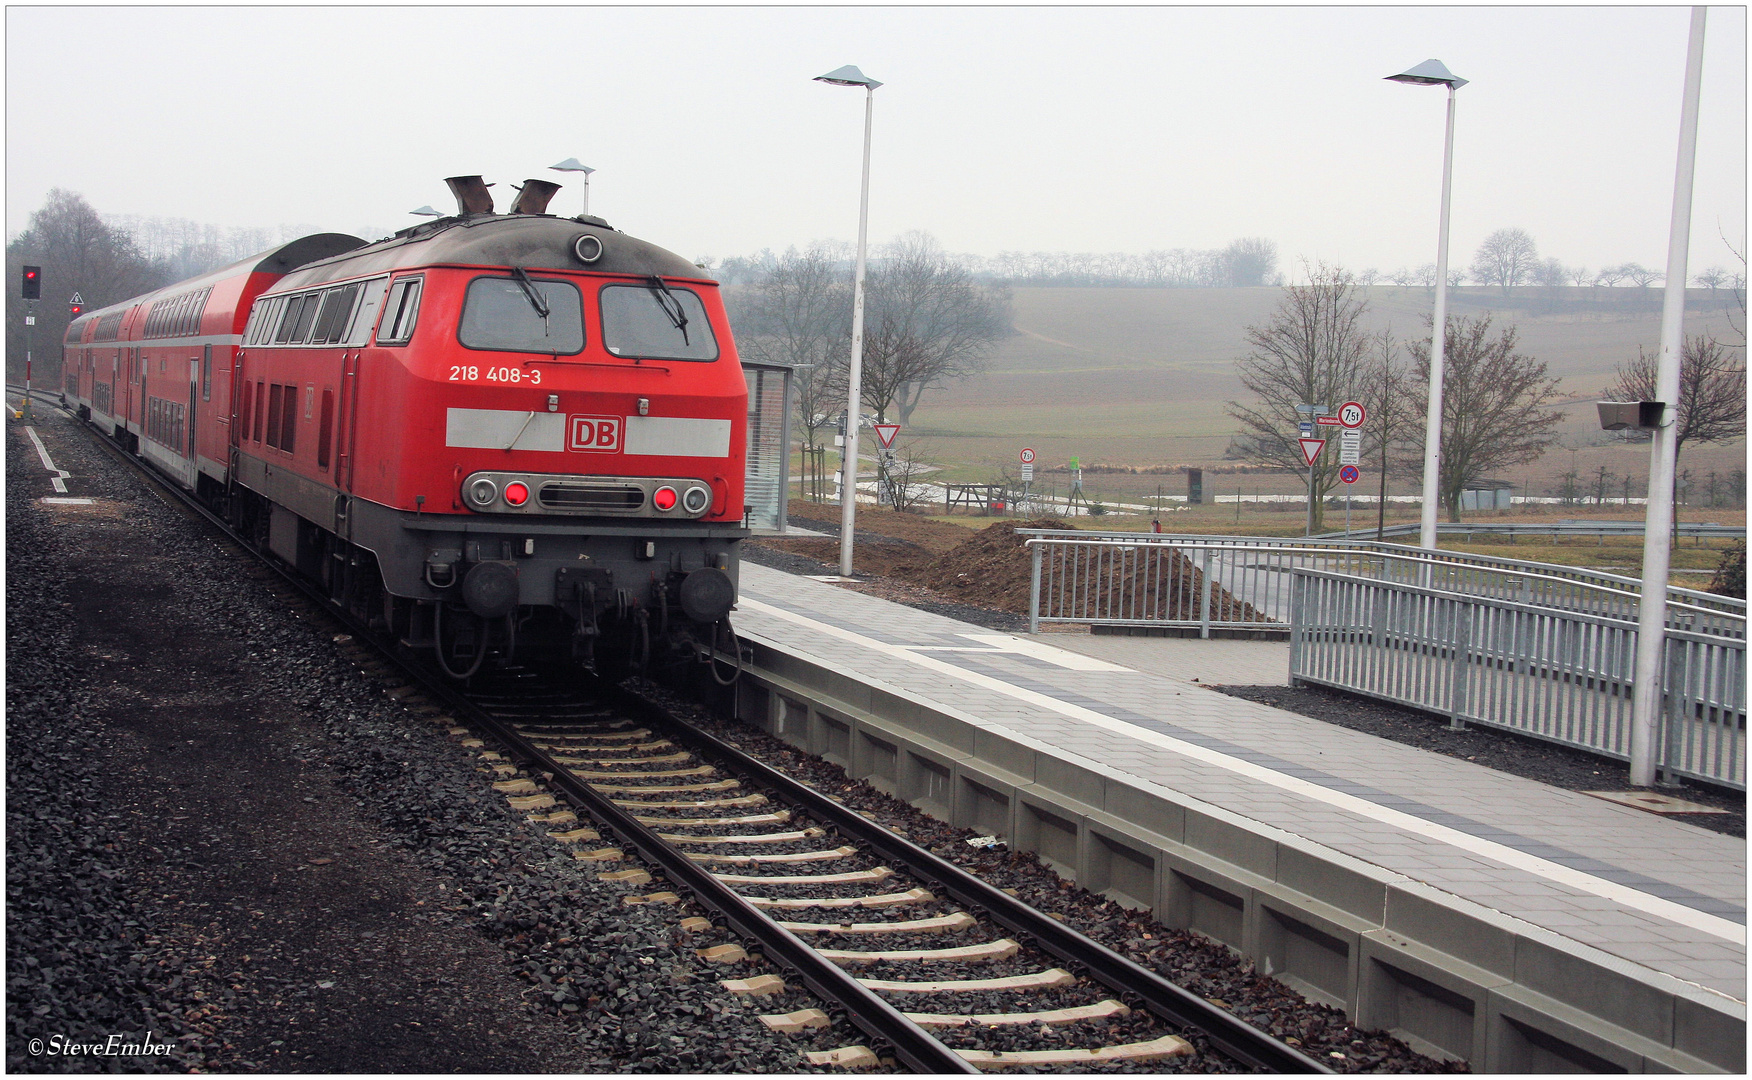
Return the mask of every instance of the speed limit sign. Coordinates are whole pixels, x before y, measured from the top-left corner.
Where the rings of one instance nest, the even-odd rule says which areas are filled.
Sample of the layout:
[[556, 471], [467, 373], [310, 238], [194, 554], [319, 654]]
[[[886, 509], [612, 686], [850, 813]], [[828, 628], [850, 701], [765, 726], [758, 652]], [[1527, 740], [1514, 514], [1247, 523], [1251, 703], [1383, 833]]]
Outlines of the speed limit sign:
[[1361, 403], [1354, 401], [1348, 401], [1341, 406], [1336, 414], [1342, 426], [1349, 429], [1359, 428], [1366, 420], [1366, 410]]
[[1035, 458], [1035, 451], [1031, 448], [1023, 448], [1019, 455], [1021, 463], [1026, 464], [1030, 464], [1034, 462]]

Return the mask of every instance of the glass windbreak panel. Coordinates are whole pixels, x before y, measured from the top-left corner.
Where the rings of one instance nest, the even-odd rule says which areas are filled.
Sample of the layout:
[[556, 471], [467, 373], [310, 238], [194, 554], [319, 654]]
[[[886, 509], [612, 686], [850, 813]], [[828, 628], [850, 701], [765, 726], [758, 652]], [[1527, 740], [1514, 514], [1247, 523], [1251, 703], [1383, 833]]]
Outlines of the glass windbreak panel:
[[363, 345], [368, 338], [382, 304], [383, 297], [388, 283], [386, 278], [380, 278], [363, 283], [363, 296], [353, 317], [350, 329], [345, 338], [345, 344], [352, 346]]
[[[477, 278], [469, 285], [458, 333], [462, 345], [474, 349], [570, 355], [580, 352], [584, 346], [581, 293], [572, 283], [548, 280], [530, 280], [527, 284], [514, 278]], [[543, 315], [526, 288], [531, 287], [547, 311]]]
[[685, 287], [605, 286], [600, 293], [604, 343], [610, 353], [623, 357], [708, 361], [718, 359], [718, 348], [701, 300], [697, 294]]
[[421, 279], [396, 280], [389, 292], [384, 314], [377, 337], [377, 344], [402, 344], [410, 340], [417, 320]]

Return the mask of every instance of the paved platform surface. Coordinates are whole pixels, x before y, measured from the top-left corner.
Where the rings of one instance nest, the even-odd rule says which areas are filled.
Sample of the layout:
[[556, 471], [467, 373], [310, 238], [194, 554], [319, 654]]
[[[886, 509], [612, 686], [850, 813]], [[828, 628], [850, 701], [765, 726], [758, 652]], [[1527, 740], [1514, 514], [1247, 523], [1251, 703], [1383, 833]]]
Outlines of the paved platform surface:
[[1259, 643], [1007, 635], [745, 562], [736, 630], [959, 710], [1056, 749], [1072, 760], [1100, 765], [1214, 804], [1665, 974], [1744, 1001], [1746, 997], [1746, 848], [1745, 841], [1210, 691], [1190, 681], [1261, 681], [1251, 674], [1236, 679], [1222, 661], [1163, 663], [1161, 657], [1196, 645], [1218, 656]]
[[1288, 685], [1289, 641], [1189, 638], [1094, 634], [1080, 629], [1054, 628], [1048, 625], [1033, 640], [1137, 670], [1183, 681], [1222, 685]]

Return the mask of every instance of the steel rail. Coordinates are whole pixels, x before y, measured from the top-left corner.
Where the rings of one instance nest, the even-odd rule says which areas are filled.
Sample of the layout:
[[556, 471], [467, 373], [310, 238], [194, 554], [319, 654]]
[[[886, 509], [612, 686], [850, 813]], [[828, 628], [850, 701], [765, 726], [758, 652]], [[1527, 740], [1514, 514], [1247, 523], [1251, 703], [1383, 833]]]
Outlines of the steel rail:
[[738, 748], [687, 724], [659, 705], [622, 690], [630, 711], [641, 710], [653, 719], [685, 730], [686, 738], [824, 822], [880, 852], [885, 860], [894, 860], [964, 904], [982, 909], [995, 921], [1010, 930], [1031, 936], [1042, 951], [1081, 968], [1113, 991], [1138, 995], [1150, 1011], [1173, 1023], [1203, 1032], [1221, 1052], [1255, 1069], [1285, 1073], [1331, 1073], [1336, 1071], [1219, 1007], [1018, 900], [929, 851], [900, 838], [891, 831], [763, 763]]
[[227, 523], [187, 493], [146, 468], [109, 439], [99, 437], [93, 440], [113, 457], [175, 498], [178, 506], [193, 511], [352, 631], [356, 640], [369, 645], [428, 694], [482, 728], [528, 764], [552, 775], [548, 782], [631, 845], [650, 862], [661, 867], [670, 882], [689, 890], [703, 905], [721, 915], [741, 935], [759, 943], [766, 954], [793, 971], [808, 988], [822, 998], [844, 1004], [853, 1023], [871, 1037], [887, 1044], [911, 1071], [926, 1074], [978, 1074], [979, 1069], [917, 1025], [879, 995], [764, 914], [633, 817], [575, 777], [514, 728], [485, 711], [436, 675], [388, 648], [308, 582], [264, 556], [234, 532]]

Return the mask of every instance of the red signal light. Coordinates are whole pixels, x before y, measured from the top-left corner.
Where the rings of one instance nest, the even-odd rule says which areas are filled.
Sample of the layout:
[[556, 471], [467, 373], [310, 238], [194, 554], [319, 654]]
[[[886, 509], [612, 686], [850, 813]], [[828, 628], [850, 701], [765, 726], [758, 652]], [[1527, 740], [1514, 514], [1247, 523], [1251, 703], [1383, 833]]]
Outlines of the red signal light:
[[514, 481], [506, 485], [504, 492], [504, 498], [509, 505], [520, 506], [526, 502], [529, 496], [529, 490], [526, 485], [520, 482]]
[[667, 511], [674, 508], [678, 499], [677, 493], [673, 487], [664, 486], [657, 489], [653, 496], [653, 504], [659, 511]]

